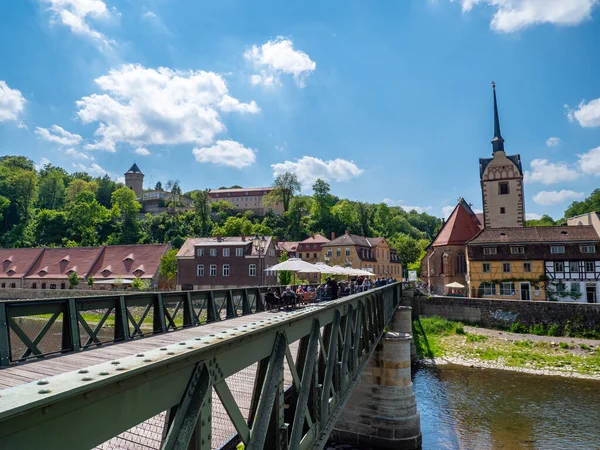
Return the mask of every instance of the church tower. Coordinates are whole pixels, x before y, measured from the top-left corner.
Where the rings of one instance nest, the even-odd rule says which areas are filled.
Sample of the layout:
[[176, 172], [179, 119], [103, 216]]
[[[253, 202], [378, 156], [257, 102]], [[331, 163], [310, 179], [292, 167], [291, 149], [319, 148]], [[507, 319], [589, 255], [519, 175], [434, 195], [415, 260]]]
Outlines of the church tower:
[[144, 175], [139, 168], [135, 162], [128, 171], [124, 174], [125, 178], [125, 185], [134, 191], [136, 195], [137, 199], [141, 199], [143, 191], [143, 183]]
[[504, 140], [501, 135], [496, 95], [496, 85], [492, 81], [494, 108], [494, 137], [492, 141], [493, 153], [492, 158], [480, 159], [480, 176], [484, 214], [484, 228], [519, 227], [524, 227], [525, 223], [523, 180], [523, 174], [520, 155], [507, 156], [504, 147]]

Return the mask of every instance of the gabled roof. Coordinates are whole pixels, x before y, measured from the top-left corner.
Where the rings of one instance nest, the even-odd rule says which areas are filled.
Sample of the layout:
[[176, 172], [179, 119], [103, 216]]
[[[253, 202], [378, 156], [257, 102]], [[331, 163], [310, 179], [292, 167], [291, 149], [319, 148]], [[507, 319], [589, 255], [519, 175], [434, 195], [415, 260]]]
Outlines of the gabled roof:
[[[215, 247], [224, 247], [231, 246], [238, 247], [247, 245], [251, 245], [252, 249], [250, 255], [256, 256], [257, 252], [252, 244], [253, 237], [232, 236], [222, 237], [219, 241], [216, 237], [202, 238], [187, 238], [183, 245], [177, 254], [177, 257], [194, 257], [194, 251], [195, 247], [202, 247], [206, 248]], [[265, 247], [268, 248], [273, 240], [272, 236], [263, 236], [266, 241]]]
[[578, 226], [535, 227], [487, 228], [483, 230], [468, 243], [471, 244], [480, 244], [533, 243], [559, 243], [582, 242], [599, 242], [600, 238], [595, 230], [593, 226], [582, 225]]
[[293, 241], [281, 241], [277, 243], [277, 249], [280, 251], [285, 251], [289, 253], [298, 251], [297, 250], [297, 249], [299, 242]]
[[462, 245], [470, 240], [480, 232], [482, 226], [476, 215], [465, 200], [462, 197], [434, 240], [431, 245], [435, 247], [449, 245]]
[[25, 248], [9, 249], [0, 249], [0, 277], [4, 277], [19, 278], [24, 275], [27, 270], [32, 265], [43, 249], [41, 248]]
[[[506, 157], [514, 163], [518, 170], [521, 175], [523, 175], [522, 166], [520, 155], [507, 155]], [[480, 170], [480, 178], [482, 178], [486, 168], [493, 159], [494, 158], [479, 158]]]
[[372, 238], [346, 233], [323, 245], [323, 247], [336, 246], [351, 246], [353, 245], [367, 247], [376, 247], [384, 238], [380, 237]]
[[130, 168], [126, 173], [138, 173], [142, 174], [141, 170], [139, 168], [136, 163], [133, 163], [133, 164]]
[[106, 246], [100, 256], [93, 265], [88, 274], [96, 279], [135, 278], [136, 269], [142, 268], [144, 272], [140, 278], [153, 278], [157, 273], [162, 255], [168, 250], [169, 244], [148, 244], [146, 245], [124, 245]]
[[324, 236], [318, 233], [311, 236], [304, 240], [299, 242], [304, 244], [306, 243], [310, 244], [317, 243], [317, 244], [321, 243], [327, 243], [331, 241]]

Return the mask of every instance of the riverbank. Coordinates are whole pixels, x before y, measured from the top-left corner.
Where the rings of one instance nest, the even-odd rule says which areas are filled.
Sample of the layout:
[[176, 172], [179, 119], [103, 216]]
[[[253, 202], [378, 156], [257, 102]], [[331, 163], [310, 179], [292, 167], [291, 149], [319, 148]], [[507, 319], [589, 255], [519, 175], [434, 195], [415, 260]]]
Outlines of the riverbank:
[[444, 364], [454, 364], [472, 367], [507, 370], [536, 374], [600, 380], [600, 341], [596, 340], [566, 337], [542, 336], [471, 327], [459, 322], [453, 322], [437, 317], [414, 320], [413, 329], [417, 351], [423, 363], [439, 365]]

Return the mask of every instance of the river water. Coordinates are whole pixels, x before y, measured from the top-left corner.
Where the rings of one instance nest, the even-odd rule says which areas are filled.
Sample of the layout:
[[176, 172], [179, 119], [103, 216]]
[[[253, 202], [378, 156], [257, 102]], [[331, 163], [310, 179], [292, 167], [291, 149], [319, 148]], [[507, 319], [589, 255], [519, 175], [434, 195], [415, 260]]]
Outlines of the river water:
[[587, 450], [600, 449], [600, 381], [573, 379], [525, 374], [516, 372], [449, 366], [419, 368], [413, 377], [414, 387], [421, 418], [424, 450], [459, 449], [504, 449], [509, 450], [526, 449], [547, 450], [578, 449]]

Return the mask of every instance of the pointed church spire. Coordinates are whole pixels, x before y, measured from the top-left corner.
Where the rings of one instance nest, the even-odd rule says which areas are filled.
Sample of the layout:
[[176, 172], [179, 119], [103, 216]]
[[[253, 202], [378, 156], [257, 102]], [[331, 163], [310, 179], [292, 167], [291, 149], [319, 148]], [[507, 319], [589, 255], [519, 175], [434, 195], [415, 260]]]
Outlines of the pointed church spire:
[[504, 140], [501, 135], [500, 128], [498, 112], [496, 94], [496, 86], [495, 82], [492, 82], [493, 93], [494, 101], [494, 137], [492, 141], [493, 147], [493, 151], [494, 153], [498, 151], [504, 151]]

